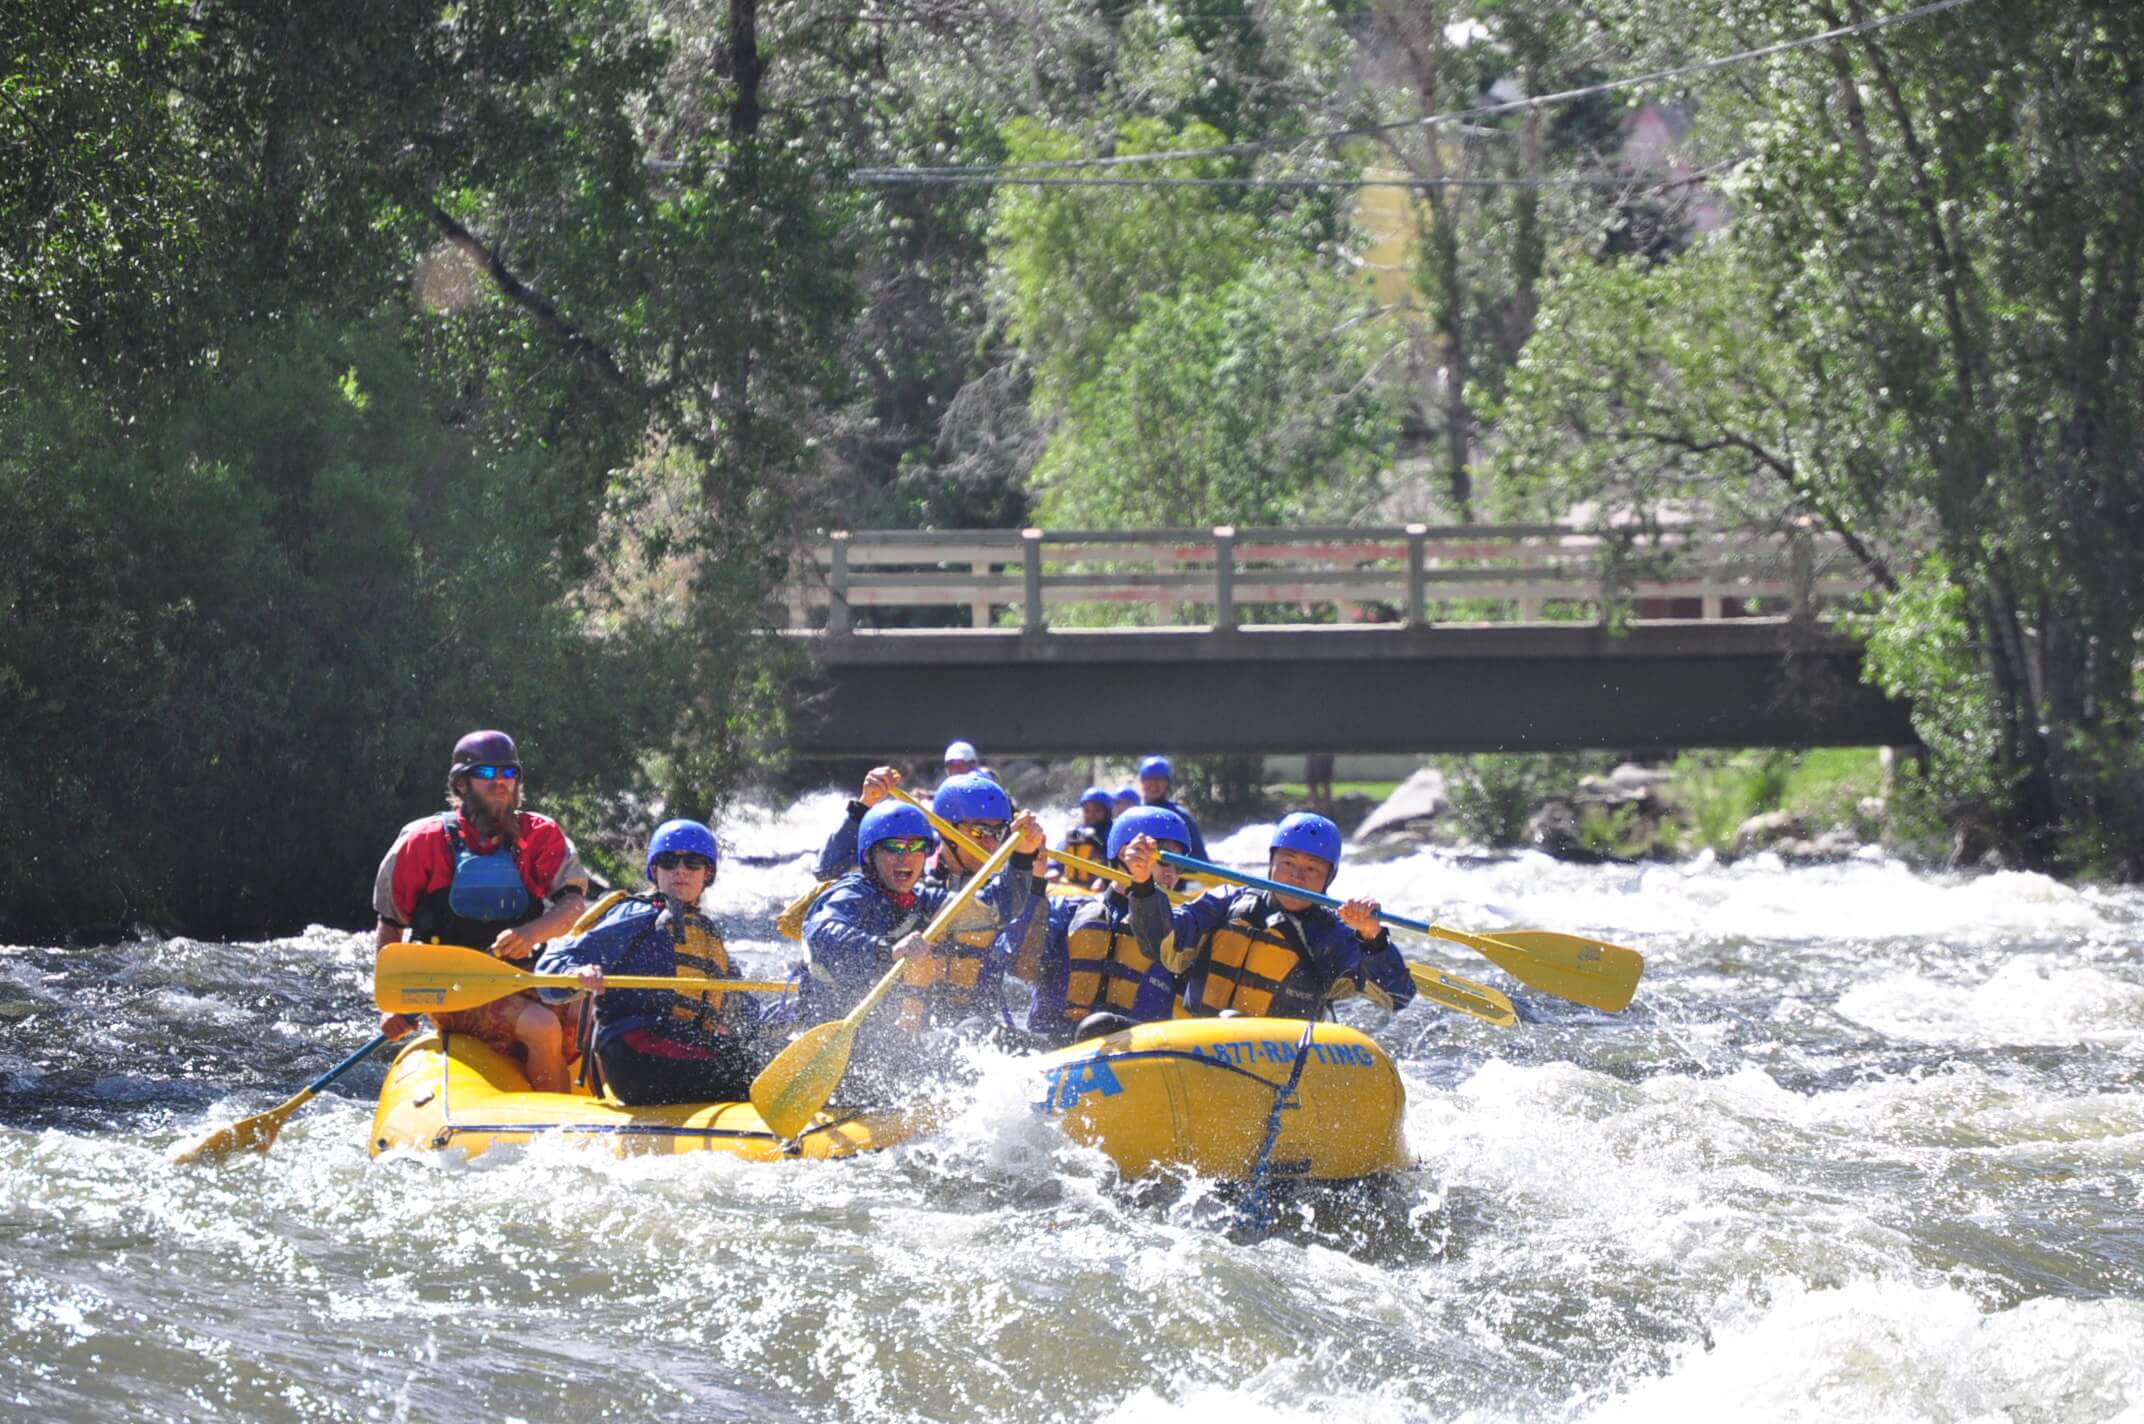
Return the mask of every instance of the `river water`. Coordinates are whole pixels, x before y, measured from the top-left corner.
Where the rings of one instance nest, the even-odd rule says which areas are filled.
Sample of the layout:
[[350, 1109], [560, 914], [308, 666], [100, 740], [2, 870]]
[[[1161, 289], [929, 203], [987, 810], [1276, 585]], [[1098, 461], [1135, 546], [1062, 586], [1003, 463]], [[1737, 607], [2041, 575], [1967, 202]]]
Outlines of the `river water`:
[[[2144, 894], [2069, 888], [2032, 875], [1933, 876], [1876, 856], [1818, 869], [1755, 861], [1630, 868], [1430, 852], [1344, 868], [1338, 888], [1469, 929], [1522, 925], [1596, 934], [1644, 950], [1649, 971], [1632, 1010], [1612, 1017], [1533, 995], [1455, 945], [1411, 943], [1407, 953], [1509, 989], [1525, 1021], [1507, 1033], [1418, 1004], [1397, 1015], [1348, 1008], [1401, 1062], [1417, 1169], [1373, 1192], [1295, 1200], [1269, 1234], [1247, 1235], [1208, 1182], [1131, 1191], [1029, 1108], [1037, 1086], [1011, 1062], [995, 1066], [951, 1125], [929, 1140], [848, 1162], [751, 1166], [717, 1155], [628, 1162], [550, 1146], [480, 1160], [366, 1156], [366, 1126], [385, 1063], [364, 1064], [295, 1116], [269, 1155], [187, 1169], [166, 1154], [215, 1123], [272, 1107], [368, 1037], [369, 937], [320, 929], [267, 943], [136, 942], [103, 949], [0, 948], [0, 1418], [63, 1419], [1470, 1420], [2144, 1420]], [[830, 793], [723, 825], [731, 856], [708, 903], [755, 973], [787, 958], [771, 927], [841, 803]], [[1261, 862], [1262, 827], [1216, 844], [1215, 859]]]

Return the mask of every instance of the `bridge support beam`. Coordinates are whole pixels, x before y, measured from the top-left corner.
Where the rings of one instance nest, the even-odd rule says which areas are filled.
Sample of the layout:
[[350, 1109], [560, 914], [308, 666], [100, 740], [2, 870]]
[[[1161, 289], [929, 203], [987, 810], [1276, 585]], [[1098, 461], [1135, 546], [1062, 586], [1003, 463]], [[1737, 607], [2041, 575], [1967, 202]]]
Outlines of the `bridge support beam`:
[[1914, 741], [1906, 707], [1861, 684], [1859, 645], [1806, 622], [1731, 621], [1638, 624], [1619, 637], [1593, 624], [1117, 630], [885, 632], [811, 637], [824, 681], [798, 718], [791, 745], [798, 756], [887, 757], [932, 754], [954, 733], [985, 741], [992, 755], [1135, 754], [1163, 747], [1185, 753], [1569, 751], [1751, 746], [1904, 745]]

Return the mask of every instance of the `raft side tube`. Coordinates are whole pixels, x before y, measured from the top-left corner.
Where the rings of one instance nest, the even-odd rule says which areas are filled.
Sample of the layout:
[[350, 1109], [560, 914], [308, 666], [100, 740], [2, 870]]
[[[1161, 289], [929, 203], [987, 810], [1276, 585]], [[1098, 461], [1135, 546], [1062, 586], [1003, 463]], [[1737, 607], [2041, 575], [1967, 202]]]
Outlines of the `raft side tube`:
[[534, 1091], [517, 1063], [471, 1036], [426, 1034], [412, 1041], [397, 1057], [382, 1088], [369, 1145], [373, 1155], [398, 1148], [421, 1150], [456, 1149], [472, 1159], [495, 1146], [521, 1144], [551, 1135], [603, 1145], [620, 1155], [722, 1151], [749, 1161], [835, 1158], [890, 1146], [915, 1134], [921, 1115], [897, 1112], [821, 1113], [793, 1144], [776, 1137], [748, 1102], [629, 1107], [592, 1097], [585, 1091], [550, 1093]]
[[[1286, 1085], [1303, 1041], [1303, 1021], [1255, 1018], [1177, 1020], [1146, 1024], [1057, 1051], [1037, 1063], [1045, 1084], [1040, 1110], [1061, 1120], [1068, 1137], [1103, 1150], [1125, 1175], [1135, 1177], [1181, 1166], [1218, 1178], [1245, 1178], [1256, 1168], [1276, 1094]], [[1357, 1029], [1321, 1022], [1313, 1033], [1302, 1077], [1282, 1110], [1280, 1130], [1267, 1172], [1333, 1182], [1386, 1174], [1409, 1166], [1403, 1135], [1405, 1091], [1391, 1057]]]

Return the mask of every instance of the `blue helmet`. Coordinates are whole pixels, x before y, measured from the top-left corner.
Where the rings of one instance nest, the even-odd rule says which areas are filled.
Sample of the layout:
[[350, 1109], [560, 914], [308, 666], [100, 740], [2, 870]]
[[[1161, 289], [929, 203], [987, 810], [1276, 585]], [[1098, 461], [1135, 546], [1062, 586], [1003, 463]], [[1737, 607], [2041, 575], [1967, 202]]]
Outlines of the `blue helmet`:
[[1114, 821], [1108, 839], [1107, 850], [1110, 860], [1116, 860], [1131, 841], [1142, 834], [1159, 841], [1173, 841], [1187, 848], [1191, 842], [1188, 827], [1177, 813], [1162, 807], [1146, 806], [1133, 809]]
[[857, 859], [859, 867], [868, 867], [870, 850], [881, 841], [898, 838], [923, 837], [936, 846], [938, 836], [927, 816], [917, 807], [889, 798], [867, 811], [859, 824], [857, 842]]
[[1113, 801], [1115, 806], [1120, 807], [1130, 806], [1135, 807], [1141, 803], [1141, 794], [1136, 786], [1128, 785], [1121, 788], [1114, 794]]
[[1157, 755], [1147, 756], [1140, 764], [1137, 775], [1142, 780], [1149, 777], [1158, 777], [1173, 782], [1173, 769], [1167, 757]]
[[712, 830], [703, 823], [695, 820], [680, 818], [663, 822], [650, 837], [644, 870], [652, 881], [657, 856], [666, 852], [698, 853], [708, 858], [712, 867], [719, 867], [719, 849]]
[[1078, 804], [1083, 807], [1089, 804], [1099, 804], [1106, 808], [1113, 808], [1114, 798], [1111, 793], [1099, 786], [1090, 786], [1080, 795]]
[[1323, 816], [1308, 812], [1295, 812], [1285, 817], [1277, 826], [1269, 844], [1269, 852], [1285, 849], [1307, 854], [1325, 860], [1337, 871], [1342, 856], [1342, 836], [1336, 824]]
[[957, 823], [967, 821], [1010, 821], [1014, 812], [1009, 797], [997, 782], [977, 771], [951, 777], [939, 787], [933, 799], [932, 810], [942, 820]]

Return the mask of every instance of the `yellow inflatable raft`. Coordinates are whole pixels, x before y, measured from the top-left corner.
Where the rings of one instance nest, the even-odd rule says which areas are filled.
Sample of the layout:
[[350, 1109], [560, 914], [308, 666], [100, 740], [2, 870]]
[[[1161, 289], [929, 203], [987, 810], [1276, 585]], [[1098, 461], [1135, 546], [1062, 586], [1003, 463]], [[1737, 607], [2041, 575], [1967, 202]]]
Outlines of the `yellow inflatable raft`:
[[629, 1107], [581, 1092], [549, 1093], [532, 1090], [519, 1064], [468, 1034], [425, 1035], [414, 1040], [396, 1058], [383, 1085], [370, 1136], [373, 1155], [395, 1148], [456, 1149], [473, 1158], [495, 1146], [526, 1143], [548, 1133], [607, 1145], [622, 1155], [720, 1151], [754, 1161], [836, 1158], [890, 1146], [913, 1135], [921, 1119], [899, 1111], [824, 1112], [790, 1145], [777, 1138], [748, 1102]]
[[[1181, 1166], [1218, 1178], [1250, 1176], [1264, 1144], [1277, 1096], [1289, 1081], [1303, 1038], [1303, 1021], [1256, 1018], [1201, 1018], [1149, 1023], [1045, 1055], [1036, 1062], [1043, 1079], [1042, 1112], [1059, 1118], [1068, 1137], [1102, 1149], [1129, 1178]], [[1346, 1181], [1393, 1172], [1408, 1166], [1403, 1136], [1405, 1091], [1390, 1057], [1367, 1036], [1342, 1025], [1321, 1022], [1314, 1031], [1302, 1074], [1281, 1106], [1278, 1134], [1265, 1170], [1272, 1175]]]
[[[1182, 1020], [1144, 1025], [1037, 1057], [1038, 1104], [1072, 1139], [1102, 1149], [1127, 1177], [1184, 1167], [1216, 1177], [1247, 1177], [1257, 1161], [1280, 1090], [1288, 1081], [1302, 1038], [1302, 1021], [1239, 1018]], [[517, 1064], [468, 1035], [421, 1036], [400, 1052], [383, 1086], [369, 1145], [375, 1154], [395, 1148], [454, 1149], [473, 1157], [496, 1145], [524, 1143], [549, 1133], [605, 1145], [622, 1154], [722, 1151], [753, 1161], [841, 1157], [895, 1145], [929, 1128], [929, 1109], [826, 1111], [792, 1144], [777, 1139], [747, 1102], [629, 1108], [587, 1095], [533, 1092]], [[1390, 1172], [1408, 1165], [1402, 1135], [1404, 1091], [1389, 1057], [1367, 1037], [1342, 1025], [1320, 1024], [1299, 1081], [1280, 1109], [1278, 1136], [1266, 1169], [1273, 1175], [1342, 1181]]]

